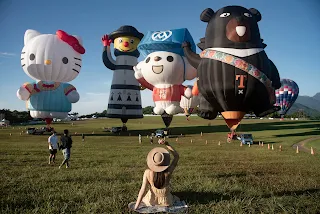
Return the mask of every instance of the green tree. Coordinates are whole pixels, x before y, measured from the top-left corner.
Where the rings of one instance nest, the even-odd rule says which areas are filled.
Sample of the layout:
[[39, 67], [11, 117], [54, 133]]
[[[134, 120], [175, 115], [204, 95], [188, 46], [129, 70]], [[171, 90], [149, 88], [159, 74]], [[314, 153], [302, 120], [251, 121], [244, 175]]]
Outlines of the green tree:
[[153, 114], [153, 108], [155, 107], [150, 106], [146, 106], [148, 107], [143, 108], [143, 114]]

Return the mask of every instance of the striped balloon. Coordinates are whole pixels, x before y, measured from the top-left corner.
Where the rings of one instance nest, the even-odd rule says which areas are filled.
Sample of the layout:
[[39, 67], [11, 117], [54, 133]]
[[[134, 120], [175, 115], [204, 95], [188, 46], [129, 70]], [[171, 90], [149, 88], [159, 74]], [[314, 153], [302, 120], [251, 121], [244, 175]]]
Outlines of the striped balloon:
[[287, 79], [281, 79], [281, 87], [275, 91], [276, 99], [276, 105], [279, 106], [280, 106], [279, 114], [283, 117], [291, 107], [296, 100], [298, 96], [299, 92], [299, 88], [297, 84], [293, 80]]

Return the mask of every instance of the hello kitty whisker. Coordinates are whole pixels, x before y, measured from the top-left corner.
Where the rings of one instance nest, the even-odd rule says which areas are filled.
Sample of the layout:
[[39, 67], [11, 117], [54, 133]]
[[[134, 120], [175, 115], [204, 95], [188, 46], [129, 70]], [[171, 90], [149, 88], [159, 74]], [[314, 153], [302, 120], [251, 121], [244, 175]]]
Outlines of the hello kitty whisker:
[[21, 58], [21, 60], [24, 60], [24, 58]]
[[81, 61], [81, 59], [74, 57], [74, 59]]
[[24, 64], [21, 66], [24, 67], [26, 65]]
[[20, 53], [23, 54], [25, 54], [25, 52]]
[[74, 64], [80, 67], [82, 66], [76, 63]]
[[78, 73], [80, 72], [75, 69], [72, 69], [72, 70], [77, 72]]

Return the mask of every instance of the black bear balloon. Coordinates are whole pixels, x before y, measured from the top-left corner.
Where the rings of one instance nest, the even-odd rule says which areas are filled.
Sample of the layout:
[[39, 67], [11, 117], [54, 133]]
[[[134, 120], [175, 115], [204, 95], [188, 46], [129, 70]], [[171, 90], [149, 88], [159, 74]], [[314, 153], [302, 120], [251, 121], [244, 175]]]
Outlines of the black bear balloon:
[[194, 93], [197, 94], [197, 87], [202, 98], [200, 105], [200, 116], [206, 119], [214, 119], [219, 111], [224, 118], [230, 129], [235, 129], [239, 124], [245, 113], [252, 111], [258, 116], [263, 116], [278, 110], [274, 105], [275, 101], [274, 90], [281, 86], [278, 70], [273, 63], [267, 56], [264, 50], [266, 46], [260, 36], [258, 23], [261, 19], [261, 15], [259, 11], [255, 9], [249, 9], [239, 6], [227, 6], [215, 12], [209, 8], [205, 9], [200, 16], [201, 21], [208, 23], [206, 30], [205, 37], [201, 39], [198, 46], [202, 51], [199, 55], [193, 52], [189, 47], [187, 42], [183, 44], [185, 54], [191, 65], [198, 69], [198, 79], [195, 84], [195, 88]]

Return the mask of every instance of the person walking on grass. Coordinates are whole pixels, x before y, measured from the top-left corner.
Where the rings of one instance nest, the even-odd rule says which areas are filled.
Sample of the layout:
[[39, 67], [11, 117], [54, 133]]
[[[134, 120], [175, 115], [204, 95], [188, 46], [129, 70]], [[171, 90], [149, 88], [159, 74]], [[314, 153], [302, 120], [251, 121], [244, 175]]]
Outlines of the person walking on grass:
[[[172, 174], [177, 165], [179, 159], [179, 155], [177, 151], [167, 142], [163, 139], [159, 139], [158, 143], [162, 145], [166, 145], [167, 149], [161, 147], [157, 147], [153, 149], [148, 153], [147, 157], [147, 161], [148, 169], [145, 170], [143, 177], [143, 182], [133, 209], [135, 210], [140, 209], [145, 207], [156, 206], [161, 206], [170, 207], [175, 203], [181, 201], [178, 197], [171, 194], [169, 185]], [[170, 165], [170, 155], [169, 150], [174, 157]], [[148, 185], [149, 189], [147, 193], [146, 192]]]
[[49, 159], [49, 164], [54, 163], [55, 163], [56, 154], [59, 147], [58, 138], [56, 135], [56, 131], [53, 131], [51, 137], [50, 135], [48, 139], [49, 149], [49, 154], [50, 152]]
[[66, 168], [68, 168], [70, 167], [69, 163], [71, 150], [72, 144], [72, 139], [70, 135], [69, 137], [69, 132], [66, 128], [66, 130], [64, 130], [64, 134], [60, 139], [61, 144], [60, 149], [62, 149], [62, 154], [63, 152], [64, 159], [60, 166], [59, 165], [59, 169], [65, 164], [66, 164]]

